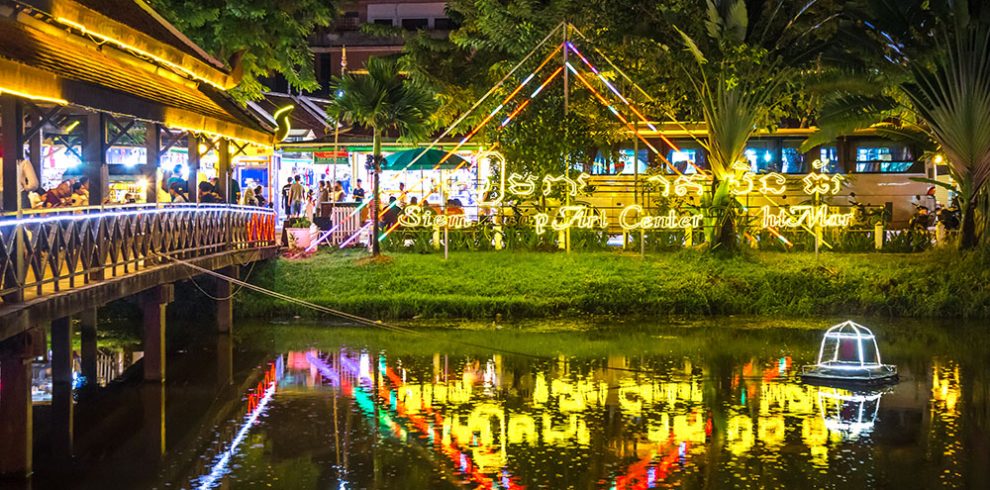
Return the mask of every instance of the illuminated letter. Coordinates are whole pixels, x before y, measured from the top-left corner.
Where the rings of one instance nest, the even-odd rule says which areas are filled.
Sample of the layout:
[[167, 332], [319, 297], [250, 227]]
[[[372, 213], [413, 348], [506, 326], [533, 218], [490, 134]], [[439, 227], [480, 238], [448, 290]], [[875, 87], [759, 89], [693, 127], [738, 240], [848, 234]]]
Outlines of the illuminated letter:
[[[639, 219], [633, 222], [629, 222], [627, 218], [629, 213], [635, 213], [639, 217], [643, 210], [641, 206], [633, 204], [625, 207], [621, 212], [619, 216], [619, 220], [621, 228], [627, 231], [633, 230], [639, 227]], [[668, 188], [669, 190], [669, 183]]]
[[647, 179], [647, 183], [656, 183], [660, 185], [661, 191], [661, 195], [665, 197], [669, 197], [671, 190], [671, 185], [668, 179], [667, 179], [661, 175], [656, 175]]
[[398, 217], [398, 224], [404, 227], [417, 227], [422, 226], [422, 208], [415, 205], [408, 205], [405, 209], [403, 214]]
[[[752, 192], [754, 187], [754, 180], [752, 172], [745, 172], [741, 178], [742, 179], [731, 178], [733, 186], [731, 191], [733, 195], [739, 196], [748, 194]], [[739, 186], [743, 186], [742, 188], [738, 188]]]
[[[783, 194], [786, 190], [786, 178], [782, 175], [776, 172], [772, 172], [765, 175], [759, 179], [761, 185], [760, 192], [764, 194], [773, 194], [778, 195]], [[772, 187], [767, 183], [772, 180], [780, 187]]]
[[568, 194], [573, 197], [577, 197], [577, 183], [564, 175], [556, 176], [547, 175], [543, 177], [543, 187], [542, 191], [544, 196], [548, 196], [553, 192], [554, 183], [561, 182], [566, 185], [565, 194]]
[[690, 192], [694, 192], [697, 196], [701, 196], [704, 190], [703, 185], [699, 183], [705, 178], [697, 175], [689, 177], [682, 175], [675, 180], [674, 187], [674, 191], [677, 196], [685, 196]]
[[524, 176], [514, 173], [509, 176], [509, 193], [521, 197], [527, 197], [533, 195], [536, 189], [535, 181], [535, 177], [531, 175]]
[[[493, 151], [486, 151], [478, 154], [477, 161], [487, 160], [489, 163], [489, 176], [479, 197], [479, 206], [499, 206], [504, 199], [506, 187], [506, 168], [504, 156], [497, 152]], [[498, 167], [499, 183], [493, 183], [490, 176], [494, 171], [496, 164]], [[494, 195], [491, 199], [487, 199], [489, 195]]]
[[546, 231], [546, 226], [549, 221], [549, 216], [545, 213], [539, 213], [533, 216], [536, 232], [538, 235], [542, 235]]

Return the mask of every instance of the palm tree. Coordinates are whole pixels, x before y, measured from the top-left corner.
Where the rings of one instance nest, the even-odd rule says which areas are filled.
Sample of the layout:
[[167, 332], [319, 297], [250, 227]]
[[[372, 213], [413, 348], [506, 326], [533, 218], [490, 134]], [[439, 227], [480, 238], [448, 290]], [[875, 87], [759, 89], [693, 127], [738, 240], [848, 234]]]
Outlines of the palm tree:
[[[859, 66], [840, 66], [834, 73], [843, 79], [838, 91], [832, 83], [823, 84], [830, 92], [824, 100], [819, 123], [824, 138], [849, 132], [856, 127], [875, 126], [894, 136], [901, 136], [930, 145], [944, 154], [958, 193], [963, 214], [959, 249], [970, 249], [981, 243], [981, 232], [986, 230], [989, 217], [986, 212], [977, 220], [981, 207], [990, 197], [986, 184], [990, 176], [990, 82], [990, 26], [976, 20], [978, 15], [971, 16], [963, 1], [956, 4], [915, 0], [891, 3], [881, 0], [867, 0], [852, 12], [861, 21], [852, 25], [862, 33], [855, 41], [858, 46], [866, 46], [860, 59], [852, 58]], [[903, 19], [912, 19], [911, 25], [904, 25]]]
[[836, 17], [828, 12], [818, 12], [815, 0], [807, 0], [795, 11], [789, 11], [785, 0], [769, 1], [763, 9], [750, 11], [745, 0], [708, 0], [708, 17], [705, 23], [705, 37], [693, 37], [676, 28], [692, 59], [684, 68], [707, 128], [708, 138], [697, 142], [705, 149], [712, 174], [711, 188], [704, 195], [702, 205], [708, 209], [705, 225], [706, 240], [711, 248], [731, 252], [738, 246], [735, 219], [739, 204], [731, 192], [737, 163], [746, 163], [744, 152], [748, 141], [760, 127], [774, 124], [770, 111], [785, 94], [785, 84], [793, 80], [799, 73], [795, 68], [806, 64], [824, 45], [818, 31]]
[[340, 120], [370, 128], [373, 133], [373, 147], [372, 166], [374, 174], [371, 214], [373, 221], [372, 252], [375, 257], [380, 254], [379, 237], [380, 172], [383, 159], [381, 152], [381, 140], [385, 131], [397, 131], [402, 140], [420, 140], [429, 132], [431, 116], [435, 108], [434, 95], [422, 85], [401, 75], [395, 59], [374, 57], [366, 63], [367, 74], [347, 73], [331, 82], [331, 90], [334, 95], [328, 108], [331, 114], [338, 114]]

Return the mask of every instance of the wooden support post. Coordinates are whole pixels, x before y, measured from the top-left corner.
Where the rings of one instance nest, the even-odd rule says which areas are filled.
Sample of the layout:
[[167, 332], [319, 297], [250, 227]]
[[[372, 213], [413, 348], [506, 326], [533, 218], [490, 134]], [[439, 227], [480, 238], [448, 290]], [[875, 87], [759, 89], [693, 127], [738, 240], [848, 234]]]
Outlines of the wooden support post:
[[188, 201], [191, 203], [198, 202], [198, 175], [200, 167], [201, 156], [200, 151], [200, 138], [191, 131], [188, 135], [188, 162], [187, 160], [188, 176], [187, 184], [188, 190]]
[[[42, 158], [42, 152], [44, 132], [43, 128], [37, 128], [43, 121], [42, 115], [34, 114], [31, 118], [32, 127], [37, 129], [34, 134], [28, 141], [30, 162], [35, 175], [38, 179], [38, 183], [40, 188], [40, 180], [42, 176], [41, 164]], [[26, 192], [22, 192], [22, 207], [26, 208], [30, 208], [30, 201]]]
[[[233, 287], [230, 281], [215, 277], [215, 290], [216, 314], [217, 331], [221, 333], [231, 333], [233, 325], [233, 300], [232, 295]], [[239, 279], [239, 266], [233, 265], [222, 269], [218, 272], [234, 279]]]
[[106, 135], [105, 128], [106, 124], [105, 115], [101, 113], [91, 113], [86, 116], [86, 138], [83, 147], [83, 155], [84, 175], [89, 178], [89, 205], [94, 206], [102, 205], [108, 196], [109, 192], [109, 180], [108, 167], [106, 161]]
[[158, 172], [160, 163], [161, 149], [161, 129], [159, 125], [154, 123], [145, 123], [146, 160], [141, 172], [148, 183], [145, 199], [147, 203], [156, 203], [158, 200], [158, 193], [160, 185], [158, 181]]
[[87, 386], [93, 387], [98, 386], [99, 382], [98, 377], [98, 367], [97, 358], [98, 354], [97, 345], [97, 333], [98, 311], [95, 307], [83, 311], [79, 316], [80, 323], [81, 345], [81, 368], [82, 374], [86, 379]]
[[27, 332], [0, 342], [0, 422], [0, 477], [27, 477], [32, 473], [33, 439], [33, 425], [31, 392], [33, 336]]
[[219, 191], [225, 202], [231, 202], [231, 190], [230, 181], [232, 177], [231, 169], [230, 142], [228, 139], [224, 138], [219, 141], [217, 150], [218, 154], [218, 163], [217, 174]]
[[2, 210], [6, 212], [17, 212], [20, 208], [20, 198], [16, 183], [18, 182], [18, 160], [24, 157], [24, 122], [23, 106], [21, 100], [9, 95], [0, 95], [0, 120], [3, 124], [0, 128], [2, 135], [2, 153], [3, 157], [2, 172], [2, 180], [5, 184], [2, 193]]
[[148, 382], [165, 382], [166, 345], [165, 341], [166, 323], [166, 305], [172, 302], [174, 295], [174, 286], [170, 284], [157, 286], [142, 293], [141, 302], [143, 315], [144, 335], [144, 353], [143, 357], [144, 371], [144, 380]]

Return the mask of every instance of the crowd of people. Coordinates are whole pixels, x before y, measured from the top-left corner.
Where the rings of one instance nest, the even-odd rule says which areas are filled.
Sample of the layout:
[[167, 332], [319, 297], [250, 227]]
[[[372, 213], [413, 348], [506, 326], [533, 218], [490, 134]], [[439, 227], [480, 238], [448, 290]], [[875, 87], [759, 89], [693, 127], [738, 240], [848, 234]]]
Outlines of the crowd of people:
[[[214, 177], [198, 183], [196, 191], [197, 203], [221, 203], [240, 204], [250, 206], [271, 207], [271, 202], [264, 197], [264, 188], [259, 185], [246, 187], [242, 192], [236, 180], [231, 180], [229, 201], [221, 190], [218, 177]], [[173, 171], [168, 173], [162, 181], [162, 189], [168, 192], [172, 203], [185, 203], [190, 202], [187, 188], [189, 183], [182, 175], [182, 166], [176, 166]]]
[[365, 199], [366, 195], [362, 180], [358, 179], [355, 186], [351, 191], [349, 197], [342, 180], [333, 182], [321, 180], [314, 189], [303, 183], [302, 176], [296, 175], [288, 178], [286, 183], [281, 189], [282, 206], [288, 217], [300, 217], [304, 216], [311, 220], [315, 217], [323, 214], [321, 204], [328, 203], [353, 202], [361, 202]]

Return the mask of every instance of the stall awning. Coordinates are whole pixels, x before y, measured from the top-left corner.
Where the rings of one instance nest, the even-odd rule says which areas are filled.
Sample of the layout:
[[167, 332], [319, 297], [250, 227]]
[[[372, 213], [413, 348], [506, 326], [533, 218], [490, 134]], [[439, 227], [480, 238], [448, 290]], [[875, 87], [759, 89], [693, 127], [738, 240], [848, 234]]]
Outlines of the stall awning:
[[459, 156], [439, 149], [415, 148], [394, 153], [385, 157], [385, 163], [382, 168], [383, 170], [396, 171], [407, 170], [411, 171], [428, 170], [448, 170], [460, 167], [463, 168], [469, 166], [468, 162]]

